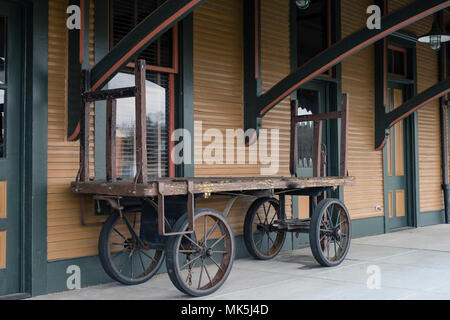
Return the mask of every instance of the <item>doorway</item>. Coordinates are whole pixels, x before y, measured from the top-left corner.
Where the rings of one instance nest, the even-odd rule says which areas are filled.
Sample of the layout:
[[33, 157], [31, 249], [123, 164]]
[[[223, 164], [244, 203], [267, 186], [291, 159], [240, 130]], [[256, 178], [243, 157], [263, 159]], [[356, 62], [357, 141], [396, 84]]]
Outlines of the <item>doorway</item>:
[[22, 10], [21, 5], [7, 1], [0, 1], [0, 296], [13, 294], [21, 292], [22, 258], [22, 187], [22, 169], [21, 165], [22, 161], [21, 147], [22, 135], [22, 109], [23, 105], [22, 92], [23, 75], [22, 71], [24, 46], [23, 45]]
[[[385, 193], [386, 221], [387, 231], [402, 228], [409, 226], [411, 211], [409, 204], [411, 200], [410, 193], [410, 187], [408, 187], [408, 167], [410, 162], [407, 155], [413, 154], [407, 149], [412, 147], [408, 141], [407, 137], [411, 135], [412, 126], [407, 123], [412, 119], [404, 119], [389, 130], [389, 136], [383, 151], [384, 173], [385, 180], [384, 185]], [[386, 108], [386, 112], [390, 112], [402, 105], [409, 97], [409, 86], [393, 82], [388, 82], [387, 97], [388, 104]]]
[[[297, 91], [298, 107], [298, 111], [297, 115], [301, 116], [322, 113], [327, 111], [327, 84], [316, 82], [311, 82]], [[314, 137], [314, 122], [297, 123], [298, 129], [298, 151], [297, 168], [296, 177], [313, 177], [313, 159]], [[306, 219], [310, 217], [310, 213], [312, 209], [309, 196], [298, 196], [298, 217], [302, 219]], [[323, 123], [322, 143], [327, 146], [327, 122]]]

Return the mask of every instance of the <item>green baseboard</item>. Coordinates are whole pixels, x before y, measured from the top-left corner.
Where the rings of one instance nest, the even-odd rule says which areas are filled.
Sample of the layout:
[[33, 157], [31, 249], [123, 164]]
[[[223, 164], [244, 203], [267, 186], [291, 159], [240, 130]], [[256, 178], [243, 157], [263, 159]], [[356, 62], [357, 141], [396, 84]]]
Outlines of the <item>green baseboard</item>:
[[367, 218], [363, 219], [352, 220], [352, 238], [357, 238], [382, 234], [385, 232], [384, 225], [384, 217], [375, 217], [371, 218]]
[[421, 212], [419, 215], [418, 227], [422, 227], [432, 225], [441, 224], [445, 223], [444, 210], [439, 210], [441, 211]]

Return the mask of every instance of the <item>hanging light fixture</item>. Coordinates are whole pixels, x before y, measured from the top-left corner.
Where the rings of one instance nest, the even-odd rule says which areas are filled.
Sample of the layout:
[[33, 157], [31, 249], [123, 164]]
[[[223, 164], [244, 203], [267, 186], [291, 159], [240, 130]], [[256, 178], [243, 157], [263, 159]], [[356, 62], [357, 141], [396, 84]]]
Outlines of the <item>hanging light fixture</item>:
[[439, 51], [441, 47], [441, 44], [450, 41], [450, 35], [444, 32], [440, 27], [438, 21], [435, 16], [432, 27], [429, 33], [420, 37], [419, 37], [418, 41], [422, 43], [426, 43], [430, 44], [431, 49], [435, 51]]
[[302, 10], [304, 10], [308, 9], [309, 6], [311, 1], [309, 0], [295, 0], [295, 2], [298, 8]]

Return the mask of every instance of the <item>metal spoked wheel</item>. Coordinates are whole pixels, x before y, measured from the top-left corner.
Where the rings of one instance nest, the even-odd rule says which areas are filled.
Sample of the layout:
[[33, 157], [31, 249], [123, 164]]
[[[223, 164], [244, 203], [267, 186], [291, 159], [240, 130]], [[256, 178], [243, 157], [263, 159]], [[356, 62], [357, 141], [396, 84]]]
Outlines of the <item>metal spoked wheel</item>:
[[309, 237], [311, 249], [314, 257], [321, 265], [328, 267], [337, 266], [343, 262], [349, 250], [351, 239], [351, 223], [350, 216], [346, 207], [339, 199], [326, 199], [319, 203], [313, 214], [311, 221]]
[[250, 254], [255, 258], [261, 260], [268, 260], [274, 258], [279, 253], [283, 246], [287, 233], [274, 230], [273, 226], [276, 221], [284, 219], [280, 211], [279, 201], [274, 198], [265, 197], [255, 201], [249, 209], [246, 216], [244, 224], [244, 236], [245, 244]]
[[143, 283], [153, 277], [162, 265], [164, 258], [164, 250], [151, 248], [149, 244], [140, 237], [140, 221], [141, 213], [125, 213], [121, 216], [117, 211], [106, 220], [102, 229], [99, 240], [99, 255], [101, 263], [105, 271], [110, 277], [119, 282], [126, 285], [135, 285]]
[[[227, 278], [231, 270], [234, 258], [234, 236], [231, 226], [226, 218], [220, 213], [211, 209], [197, 209], [195, 213], [194, 223], [196, 231], [192, 234], [172, 236], [167, 245], [167, 258], [166, 263], [169, 276], [174, 285], [181, 291], [186, 294], [193, 296], [203, 296], [211, 294], [220, 288]], [[186, 232], [188, 229], [188, 217], [186, 213], [184, 216], [179, 219], [173, 228], [174, 232]]]

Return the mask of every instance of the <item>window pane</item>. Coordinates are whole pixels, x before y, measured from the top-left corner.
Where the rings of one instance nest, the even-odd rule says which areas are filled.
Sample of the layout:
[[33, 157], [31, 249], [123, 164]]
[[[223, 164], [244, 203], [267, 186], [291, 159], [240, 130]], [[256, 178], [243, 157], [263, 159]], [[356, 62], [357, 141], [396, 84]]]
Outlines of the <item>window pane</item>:
[[[148, 80], [146, 82], [146, 97], [147, 103], [146, 107], [147, 115], [147, 154], [148, 176], [158, 176], [159, 171], [163, 177], [168, 175], [168, 139], [166, 109], [166, 90], [162, 87]], [[124, 178], [135, 176], [136, 172], [135, 145], [135, 98], [118, 99], [117, 106], [116, 153], [117, 161], [117, 176]], [[111, 89], [134, 86], [135, 79], [133, 74], [119, 73], [110, 82], [108, 87]]]
[[405, 75], [405, 55], [403, 52], [399, 51], [394, 51], [393, 57], [394, 61], [394, 71], [393, 73], [400, 75]]
[[5, 137], [5, 95], [5, 90], [0, 89], [0, 158], [3, 158], [5, 155], [6, 144]]
[[402, 76], [406, 76], [407, 72], [406, 67], [406, 52], [398, 50], [388, 49], [388, 72], [391, 74]]
[[[116, 45], [137, 25], [166, 1], [158, 0], [112, 0], [113, 13], [112, 18], [111, 47]], [[172, 67], [172, 31], [169, 30], [150, 45], [139, 55], [138, 59], [145, 59], [149, 65], [155, 65], [165, 67]]]
[[297, 17], [298, 51], [298, 65], [301, 66], [319, 53], [325, 50], [328, 46], [328, 0], [316, 0], [311, 2], [309, 8], [305, 10], [297, 9], [298, 14]]
[[6, 80], [6, 18], [4, 17], [0, 17], [0, 84], [5, 84]]
[[[298, 126], [298, 168], [302, 171], [302, 175], [312, 175], [313, 163], [314, 130], [314, 122], [302, 122], [297, 124]], [[315, 114], [319, 113], [319, 94], [317, 91], [304, 89], [300, 89], [298, 92], [299, 107], [298, 112], [299, 116]], [[311, 170], [304, 170], [309, 169]]]

